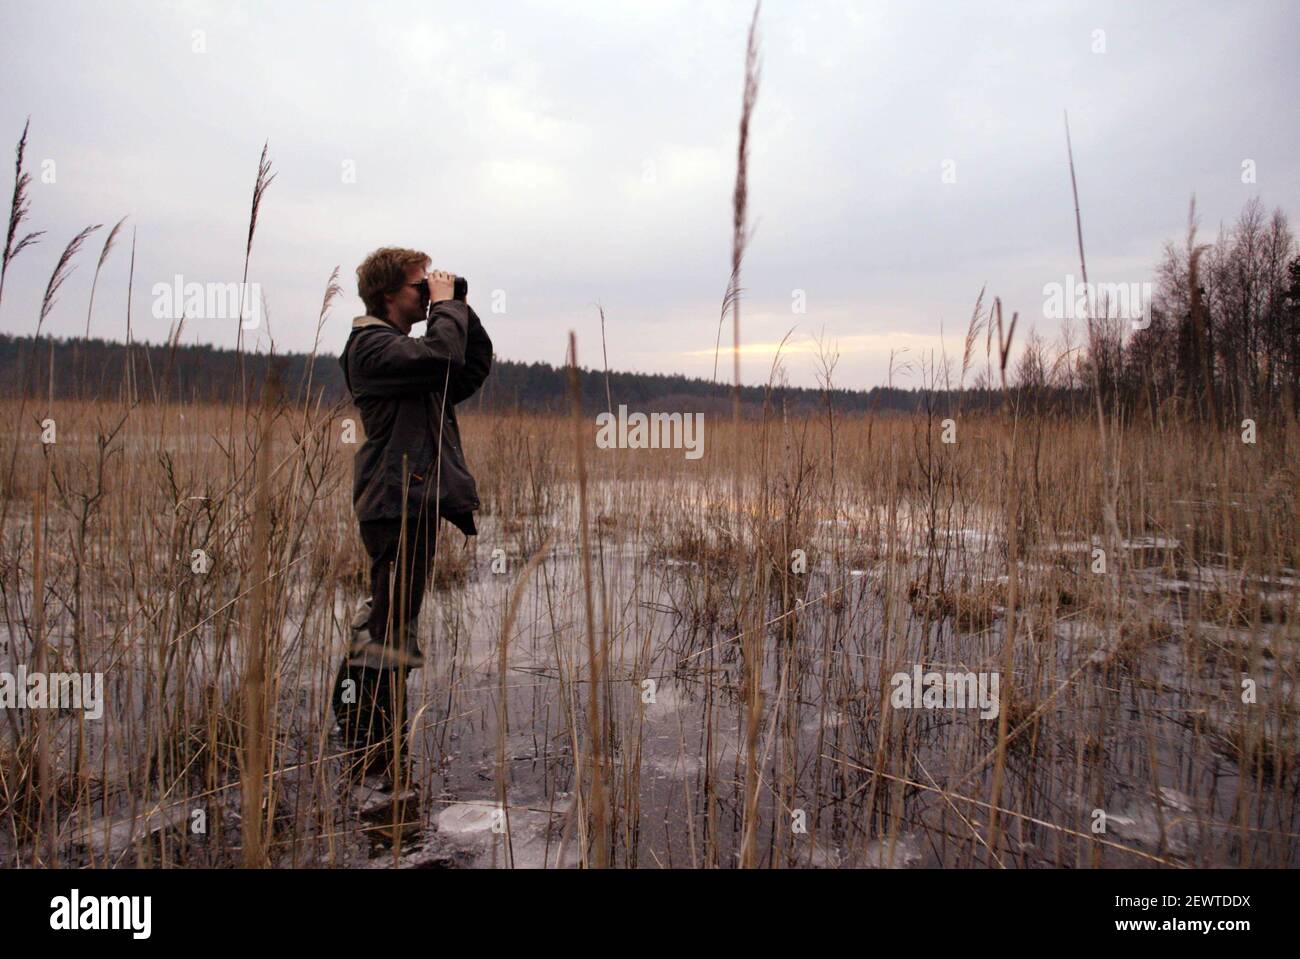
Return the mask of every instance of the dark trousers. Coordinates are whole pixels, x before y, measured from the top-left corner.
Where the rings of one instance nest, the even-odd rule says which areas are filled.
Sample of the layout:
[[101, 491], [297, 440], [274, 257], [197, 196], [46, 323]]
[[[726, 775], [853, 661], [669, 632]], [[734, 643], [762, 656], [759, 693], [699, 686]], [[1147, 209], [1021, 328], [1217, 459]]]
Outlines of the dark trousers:
[[[391, 637], [393, 646], [402, 647], [404, 630], [411, 631], [410, 650], [415, 648], [413, 636], [427, 586], [436, 542], [436, 527], [431, 517], [408, 520], [404, 534], [401, 519], [360, 522], [360, 535], [371, 562], [370, 575], [372, 602], [368, 629], [375, 642], [383, 644]], [[332, 698], [333, 707], [353, 769], [362, 773], [396, 775], [405, 768], [402, 763], [409, 732], [407, 717], [405, 680], [410, 669], [349, 666], [346, 652], [337, 673]]]

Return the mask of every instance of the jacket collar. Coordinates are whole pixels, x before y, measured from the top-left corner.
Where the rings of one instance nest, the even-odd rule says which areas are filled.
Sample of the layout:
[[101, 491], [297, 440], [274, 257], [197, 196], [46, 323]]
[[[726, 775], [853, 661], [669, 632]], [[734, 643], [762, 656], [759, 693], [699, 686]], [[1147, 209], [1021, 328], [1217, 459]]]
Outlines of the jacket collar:
[[384, 319], [369, 315], [355, 317], [352, 323], [352, 327], [353, 331], [374, 326], [382, 326], [396, 331], [396, 327], [394, 327]]

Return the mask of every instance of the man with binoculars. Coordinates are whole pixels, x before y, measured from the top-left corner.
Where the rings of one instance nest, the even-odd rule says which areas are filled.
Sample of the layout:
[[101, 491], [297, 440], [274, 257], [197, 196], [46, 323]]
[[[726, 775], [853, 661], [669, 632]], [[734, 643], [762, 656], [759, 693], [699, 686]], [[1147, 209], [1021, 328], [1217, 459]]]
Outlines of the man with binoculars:
[[[416, 627], [433, 560], [439, 517], [448, 520], [467, 536], [477, 534], [472, 512], [480, 507], [475, 483], [464, 458], [454, 406], [477, 393], [490, 371], [493, 345], [474, 310], [466, 302], [467, 282], [447, 272], [429, 271], [430, 257], [419, 251], [392, 247], [374, 250], [358, 268], [358, 290], [368, 312], [356, 318], [340, 360], [349, 392], [359, 412], [366, 438], [354, 458], [353, 503], [370, 563], [371, 596], [352, 623], [349, 647], [337, 673], [331, 702], [347, 750], [352, 778], [378, 774], [391, 782], [406, 778], [402, 759], [407, 735], [405, 682], [408, 671], [424, 664]], [[423, 336], [410, 336], [414, 324], [428, 321]]]

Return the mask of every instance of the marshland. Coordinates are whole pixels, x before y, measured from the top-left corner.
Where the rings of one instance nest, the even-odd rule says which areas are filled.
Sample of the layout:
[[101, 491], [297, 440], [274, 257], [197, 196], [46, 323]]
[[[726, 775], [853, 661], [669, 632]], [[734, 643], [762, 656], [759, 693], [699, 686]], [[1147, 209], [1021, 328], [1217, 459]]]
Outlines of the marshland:
[[[340, 411], [288, 405], [249, 408], [56, 401], [57, 443], [44, 446], [11, 429], [4, 440], [17, 465], [7, 491], [2, 578], [7, 660], [105, 675], [106, 704], [98, 722], [76, 711], [7, 711], [3, 777], [5, 859], [21, 864], [217, 865], [245, 863], [251, 834], [271, 866], [360, 864], [706, 866], [737, 865], [752, 822], [755, 865], [1158, 866], [1295, 864], [1296, 424], [1247, 446], [1232, 431], [1111, 424], [1106, 451], [1124, 465], [1109, 491], [1093, 422], [1014, 410], [959, 417], [953, 444], [927, 416], [781, 418], [780, 413], [706, 426], [707, 455], [693, 463], [675, 451], [599, 450], [590, 417], [465, 416], [465, 440], [485, 504], [476, 539], [444, 526], [420, 635], [431, 661], [410, 680], [417, 798], [399, 810], [365, 808], [344, 784], [326, 691], [364, 585], [365, 559], [350, 522], [350, 459]], [[1001, 707], [993, 720], [974, 710], [891, 708], [891, 676], [914, 669], [998, 673]], [[256, 747], [265, 773], [251, 785], [243, 771]], [[250, 742], [249, 699], [260, 705]], [[747, 820], [746, 779], [757, 791]]]
[[[962, 355], [901, 355], [889, 378], [909, 391], [910, 408], [844, 408], [833, 343], [821, 350], [815, 403], [787, 404], [781, 356], [755, 399], [739, 393], [750, 116], [758, 96], [757, 10], [748, 35], [732, 204], [732, 255], [720, 315], [702, 320], [737, 388], [731, 410], [702, 414], [701, 455], [598, 443], [599, 419], [626, 404], [594, 361], [605, 344], [569, 339], [571, 388], [559, 410], [465, 403], [458, 415], [482, 504], [476, 538], [443, 524], [419, 633], [429, 661], [409, 679], [411, 780], [386, 793], [350, 785], [327, 694], [368, 576], [350, 499], [357, 412], [306, 375], [290, 379], [273, 363], [241, 365], [224, 401], [212, 402], [124, 345], [111, 389], [71, 341], [56, 346], [41, 330], [71, 269], [135, 253], [124, 226], [86, 229], [64, 247], [0, 408], [0, 671], [101, 675], [102, 716], [77, 708], [0, 709], [0, 862], [10, 866], [497, 868], [1291, 867], [1300, 864], [1296, 674], [1300, 623], [1300, 353], [1294, 237], [1256, 202], [1213, 244], [1197, 243], [1195, 209], [1161, 262], [1158, 307], [1138, 331], [1090, 301], [1071, 341], [1026, 336], [1015, 305], [975, 289]], [[900, 704], [899, 676], [993, 679], [995, 710], [943, 698]], [[22, 133], [3, 271], [25, 269], [33, 242]], [[243, 279], [277, 186], [267, 149], [256, 167]], [[316, 331], [345, 321], [337, 269], [326, 282]], [[1088, 282], [1082, 219], [1067, 240]]]

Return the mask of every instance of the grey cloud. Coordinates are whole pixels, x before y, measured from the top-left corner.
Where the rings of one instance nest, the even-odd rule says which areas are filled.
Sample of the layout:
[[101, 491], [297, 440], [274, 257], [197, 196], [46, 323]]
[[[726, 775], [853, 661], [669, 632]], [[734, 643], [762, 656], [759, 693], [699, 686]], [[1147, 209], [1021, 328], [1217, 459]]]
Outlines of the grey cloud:
[[[550, 3], [326, 5], [300, 3], [155, 5], [59, 3], [4, 6], [0, 22], [11, 51], [0, 65], [0, 133], [11, 145], [31, 113], [32, 226], [49, 234], [15, 264], [0, 311], [0, 330], [30, 333], [45, 280], [62, 245], [87, 222], [111, 223], [125, 213], [139, 233], [132, 333], [160, 341], [167, 326], [150, 315], [149, 285], [179, 273], [196, 280], [238, 280], [256, 155], [268, 139], [277, 174], [259, 220], [252, 272], [267, 294], [278, 349], [310, 349], [324, 282], [337, 263], [350, 298], [337, 307], [322, 348], [335, 351], [355, 310], [353, 269], [368, 249], [391, 242], [419, 246], [471, 279], [476, 294], [505, 289], [509, 312], [488, 317], [503, 357], [559, 361], [569, 327], [595, 356], [597, 299], [606, 305], [612, 366], [708, 375], [730, 255], [730, 198], [748, 2], [640, 4]], [[768, 4], [763, 13], [764, 72], [753, 134], [750, 210], [759, 223], [745, 268], [747, 342], [778, 342], [790, 326], [843, 339], [843, 385], [867, 386], [884, 380], [890, 333], [910, 348], [933, 342], [941, 325], [954, 343], [982, 283], [1031, 320], [1041, 311], [1042, 286], [1076, 267], [1061, 113], [1069, 108], [1090, 258], [1122, 280], [1148, 277], [1163, 240], [1180, 234], [1193, 190], [1210, 232], [1254, 193], [1285, 207], [1300, 189], [1300, 135], [1289, 119], [1297, 83], [1295, 6], [1284, 3], [1216, 4], [828, 3]], [[95, 333], [123, 336], [127, 257], [122, 246], [107, 266], [96, 301]], [[81, 332], [94, 254], [85, 254], [48, 327], [59, 336]], [[801, 351], [789, 357], [790, 380], [812, 385], [814, 364]], [[235, 331], [193, 326], [185, 338], [232, 344]], [[745, 356], [746, 378], [765, 378], [770, 358]], [[1257, 161], [1258, 185], [1240, 183], [1241, 159]], [[808, 313], [790, 313], [791, 290], [806, 290]], [[44, 158], [56, 160], [57, 184], [39, 182]], [[957, 183], [940, 182], [943, 160], [956, 161]], [[205, 30], [206, 53], [192, 52], [192, 30]], [[1091, 52], [1095, 29], [1105, 30], [1106, 53]], [[342, 182], [343, 162], [355, 163], [357, 183]]]

